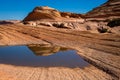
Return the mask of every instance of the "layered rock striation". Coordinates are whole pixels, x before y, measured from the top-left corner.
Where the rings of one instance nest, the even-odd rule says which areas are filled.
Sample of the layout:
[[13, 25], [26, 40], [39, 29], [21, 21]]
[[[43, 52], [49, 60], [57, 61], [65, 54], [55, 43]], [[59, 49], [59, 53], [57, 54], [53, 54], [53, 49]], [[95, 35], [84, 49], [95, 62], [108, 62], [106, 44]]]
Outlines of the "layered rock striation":
[[46, 19], [55, 20], [59, 20], [65, 18], [82, 18], [80, 16], [82, 15], [68, 12], [61, 12], [53, 8], [46, 6], [41, 6], [39, 7], [34, 8], [34, 10], [27, 15], [29, 16], [25, 17], [26, 18], [22, 21], [33, 21]]
[[92, 11], [88, 12], [85, 16], [85, 18], [102, 18], [107, 19], [120, 18], [120, 0], [108, 0], [107, 2], [98, 7], [93, 9]]
[[30, 13], [29, 13], [27, 17], [24, 17], [26, 18], [22, 21], [32, 21], [44, 19], [53, 19], [53, 20], [57, 18], [61, 17], [60, 13], [56, 10], [47, 6], [43, 7], [37, 7]]
[[88, 31], [88, 30], [97, 33], [95, 32], [106, 33], [104, 32], [118, 33], [119, 35], [120, 31], [120, 26], [119, 26], [112, 28], [106, 24], [111, 20], [112, 20], [116, 18], [120, 18], [120, 0], [108, 0], [107, 2], [100, 6], [85, 14], [84, 15], [80, 14], [73, 13], [67, 12], [61, 12], [53, 8], [51, 8], [47, 6], [36, 7], [31, 13], [29, 13], [27, 17], [23, 20], [24, 24], [27, 24], [33, 26], [40, 26], [42, 25], [52, 27], [61, 28], [74, 29], [82, 31]]
[[29, 13], [27, 17], [23, 20], [24, 24], [27, 24], [33, 26], [38, 26], [42, 25], [47, 26], [59, 28], [76, 29], [79, 29], [80, 24], [84, 22], [84, 18], [83, 20], [80, 16], [82, 15], [68, 12], [61, 12], [53, 8], [51, 8], [47, 6], [42, 6], [44, 7], [37, 7], [30, 13]]

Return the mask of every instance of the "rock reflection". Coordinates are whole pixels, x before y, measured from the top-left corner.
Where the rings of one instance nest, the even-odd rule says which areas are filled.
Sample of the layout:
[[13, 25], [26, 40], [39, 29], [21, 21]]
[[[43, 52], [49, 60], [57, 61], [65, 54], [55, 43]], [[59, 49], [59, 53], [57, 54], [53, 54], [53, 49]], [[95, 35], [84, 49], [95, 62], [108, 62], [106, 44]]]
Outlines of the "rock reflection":
[[48, 56], [56, 53], [60, 51], [62, 51], [71, 50], [69, 49], [64, 47], [56, 46], [48, 44], [41, 44], [37, 45], [28, 45], [28, 47], [32, 52], [33, 50], [33, 53], [37, 56]]
[[19, 66], [36, 67], [61, 67], [78, 68], [82, 68], [88, 66], [89, 64], [85, 61], [77, 54], [76, 50], [72, 50], [67, 48], [60, 47], [58, 46], [48, 45], [44, 44], [46, 45], [40, 44], [42, 45], [36, 45], [20, 46], [12, 46], [0, 47], [0, 64], [7, 64]]

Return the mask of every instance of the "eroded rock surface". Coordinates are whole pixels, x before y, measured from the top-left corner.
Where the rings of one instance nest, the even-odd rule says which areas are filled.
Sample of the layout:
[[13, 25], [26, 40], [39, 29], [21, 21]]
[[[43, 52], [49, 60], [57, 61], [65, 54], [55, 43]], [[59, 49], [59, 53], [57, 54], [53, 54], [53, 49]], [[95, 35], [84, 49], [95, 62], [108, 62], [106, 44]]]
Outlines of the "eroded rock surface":
[[80, 16], [80, 14], [78, 14], [67, 12], [61, 12], [53, 8], [47, 7], [48, 6], [45, 6], [41, 7], [37, 7], [29, 14], [28, 15], [23, 21], [24, 24], [27, 24], [33, 26], [37, 26], [41, 25], [53, 27], [62, 28], [75, 29], [79, 29], [80, 24], [84, 22], [84, 18], [83, 20]]
[[[111, 78], [117, 80], [119, 80], [120, 76], [120, 55], [120, 35], [118, 34], [106, 33], [108, 34], [99, 34], [87, 32], [81, 32], [76, 30], [72, 30], [55, 28], [41, 26], [41, 27], [22, 26], [20, 26], [22, 25], [4, 25], [4, 27], [2, 26], [0, 26], [0, 45], [9, 45], [26, 44], [38, 44], [42, 43], [60, 45], [60, 46], [72, 48], [77, 50], [78, 52], [79, 50], [78, 54], [79, 54], [85, 59], [93, 65], [101, 69], [100, 70], [100, 71], [103, 70], [105, 71], [105, 73], [109, 74], [111, 77], [109, 77], [108, 80], [111, 80]], [[98, 80], [100, 79], [104, 80], [103, 78], [107, 79], [106, 78], [108, 76], [101, 73], [96, 75], [97, 77], [93, 80]], [[87, 74], [88, 78], [88, 79], [92, 79], [91, 76], [88, 76]], [[13, 71], [12, 69], [8, 69], [11, 71], [11, 70]], [[104, 76], [100, 77], [98, 77], [102, 75]], [[84, 74], [86, 75], [86, 73]], [[89, 74], [91, 75], [93, 74]]]
[[86, 18], [90, 18], [99, 19], [100, 18], [104, 20], [107, 19], [120, 18], [120, 0], [108, 0], [107, 2], [100, 6], [94, 9], [86, 14]]
[[37, 7], [30, 13], [29, 14], [24, 20], [25, 21], [32, 21], [44, 19], [56, 19], [60, 17], [61, 17], [60, 13], [56, 10], [52, 8], [46, 6], [44, 7]]
[[[53, 44], [71, 48], [77, 50], [79, 55], [80, 55], [87, 61], [93, 65], [92, 67], [88, 67], [84, 69], [79, 69], [75, 70], [67, 68], [41, 68], [17, 67], [8, 65], [0, 64], [0, 75], [2, 75], [2, 77], [0, 77], [1, 80], [9, 79], [13, 80], [17, 78], [17, 79], [28, 80], [37, 80], [35, 79], [44, 80], [48, 79], [55, 80], [63, 80], [67, 79], [72, 80], [119, 80], [120, 78], [120, 30], [120, 26], [116, 26], [112, 28], [108, 26], [107, 27], [107, 22], [104, 22], [104, 20], [109, 19], [120, 18], [120, 1], [118, 0], [109, 0], [109, 1], [101, 6], [96, 8], [85, 15], [73, 14], [74, 13], [64, 12], [59, 12], [59, 11], [49, 7], [37, 7], [23, 20], [24, 24], [29, 24], [27, 25], [9, 25], [11, 24], [4, 25], [0, 25], [0, 44], [1, 46], [6, 45], [37, 44]], [[106, 30], [110, 32], [109, 33], [99, 34], [98, 31], [102, 31]], [[87, 19], [82, 19], [81, 17], [85, 18]]]

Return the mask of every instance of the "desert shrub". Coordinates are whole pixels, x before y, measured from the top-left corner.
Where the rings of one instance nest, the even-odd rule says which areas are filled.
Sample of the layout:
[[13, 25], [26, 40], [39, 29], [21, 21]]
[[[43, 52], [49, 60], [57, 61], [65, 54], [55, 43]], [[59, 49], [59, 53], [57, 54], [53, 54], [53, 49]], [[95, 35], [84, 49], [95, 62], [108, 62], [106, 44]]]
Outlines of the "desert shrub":
[[120, 26], [120, 18], [118, 19], [114, 19], [108, 22], [107, 26], [111, 27], [111, 28], [116, 26]]
[[62, 22], [59, 27], [61, 28], [65, 28], [65, 26]]
[[92, 30], [90, 26], [87, 25], [86, 28], [88, 30]]
[[52, 25], [58, 28], [60, 27], [60, 24], [54, 23]]
[[98, 32], [103, 33], [104, 33], [108, 32], [108, 28], [107, 28], [99, 27], [101, 28], [97, 28]]

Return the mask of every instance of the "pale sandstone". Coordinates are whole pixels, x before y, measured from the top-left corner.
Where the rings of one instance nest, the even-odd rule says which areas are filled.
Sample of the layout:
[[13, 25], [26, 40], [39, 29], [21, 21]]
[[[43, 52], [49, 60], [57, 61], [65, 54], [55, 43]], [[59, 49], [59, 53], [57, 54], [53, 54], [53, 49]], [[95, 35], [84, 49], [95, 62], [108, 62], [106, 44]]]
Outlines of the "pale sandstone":
[[[52, 44], [75, 49], [80, 52], [77, 53], [80, 54], [82, 57], [93, 65], [99, 68], [101, 69], [99, 70], [103, 70], [108, 74], [106, 75], [110, 74], [111, 77], [110, 77], [109, 77], [110, 79], [113, 78], [116, 80], [120, 79], [119, 78], [120, 72], [120, 62], [119, 64], [120, 58], [120, 35], [116, 34], [99, 34], [82, 31], [83, 32], [76, 30], [60, 29], [52, 27], [46, 27], [42, 26], [38, 27], [25, 26], [17, 25], [9, 25], [5, 26], [0, 26], [0, 45], [19, 45], [24, 43], [25, 44], [42, 44], [40, 43]], [[107, 77], [105, 74], [104, 77]], [[100, 76], [102, 75], [97, 74]], [[99, 80], [98, 78], [100, 77], [97, 77], [98, 80]], [[12, 71], [11, 68], [10, 71]], [[90, 76], [89, 77], [86, 78], [90, 78]], [[89, 74], [91, 75], [93, 74]], [[85, 74], [86, 76], [86, 73]]]

